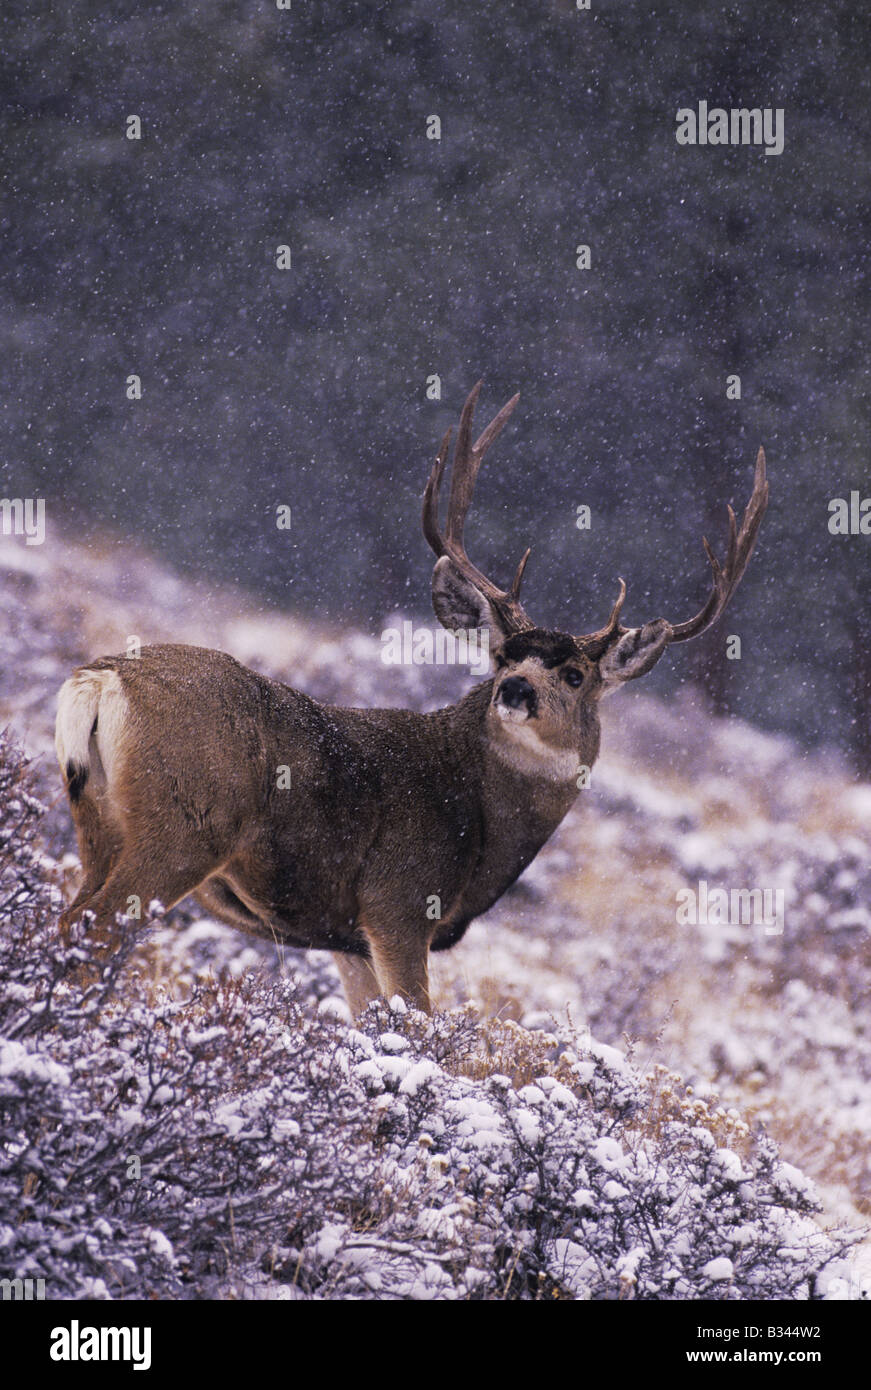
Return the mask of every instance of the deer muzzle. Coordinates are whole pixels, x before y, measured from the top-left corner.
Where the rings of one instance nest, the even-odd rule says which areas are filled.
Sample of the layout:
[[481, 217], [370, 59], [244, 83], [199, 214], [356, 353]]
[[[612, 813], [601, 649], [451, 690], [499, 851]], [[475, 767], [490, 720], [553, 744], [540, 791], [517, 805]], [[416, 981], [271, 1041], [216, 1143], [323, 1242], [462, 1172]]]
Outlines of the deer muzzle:
[[497, 693], [496, 702], [500, 710], [518, 717], [533, 718], [537, 712], [538, 704], [536, 692], [528, 680], [521, 676], [510, 676], [503, 681]]

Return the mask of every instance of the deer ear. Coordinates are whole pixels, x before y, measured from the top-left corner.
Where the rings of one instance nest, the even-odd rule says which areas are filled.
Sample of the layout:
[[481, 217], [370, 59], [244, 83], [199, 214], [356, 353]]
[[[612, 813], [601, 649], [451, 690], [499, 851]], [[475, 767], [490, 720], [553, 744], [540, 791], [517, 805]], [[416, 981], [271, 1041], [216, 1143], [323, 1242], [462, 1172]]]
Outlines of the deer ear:
[[435, 565], [432, 581], [432, 598], [434, 611], [442, 626], [451, 631], [485, 629], [489, 635], [489, 647], [491, 654], [495, 654], [503, 645], [506, 637], [497, 615], [489, 601], [472, 582], [458, 571], [448, 556], [442, 556]]
[[599, 670], [603, 685], [602, 694], [609, 693], [623, 683], [648, 673], [659, 659], [668, 643], [672, 631], [670, 623], [663, 619], [657, 619], [640, 628], [628, 630], [605, 654], [599, 661]]

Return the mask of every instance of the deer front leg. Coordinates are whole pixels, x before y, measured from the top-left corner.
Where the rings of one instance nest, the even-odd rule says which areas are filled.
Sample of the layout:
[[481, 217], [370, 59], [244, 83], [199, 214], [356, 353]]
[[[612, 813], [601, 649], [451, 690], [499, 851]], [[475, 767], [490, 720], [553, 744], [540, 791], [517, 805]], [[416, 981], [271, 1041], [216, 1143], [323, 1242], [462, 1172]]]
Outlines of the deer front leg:
[[419, 935], [407, 928], [396, 930], [382, 924], [374, 925], [362, 919], [360, 925], [368, 943], [372, 967], [377, 978], [380, 994], [389, 999], [397, 993], [415, 1008], [431, 1014], [428, 978], [429, 941], [425, 935]]
[[369, 960], [363, 956], [334, 952], [333, 956], [350, 1010], [354, 1017], [359, 1016], [373, 999], [377, 998], [381, 992], [377, 977]]

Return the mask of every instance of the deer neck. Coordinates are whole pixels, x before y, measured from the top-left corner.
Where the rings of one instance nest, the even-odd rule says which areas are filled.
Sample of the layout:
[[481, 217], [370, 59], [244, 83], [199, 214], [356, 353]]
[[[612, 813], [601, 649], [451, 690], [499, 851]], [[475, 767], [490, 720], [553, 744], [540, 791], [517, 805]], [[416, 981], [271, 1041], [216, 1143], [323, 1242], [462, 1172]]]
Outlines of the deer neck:
[[578, 747], [556, 747], [529, 721], [528, 725], [507, 727], [491, 707], [492, 680], [474, 688], [451, 712], [463, 735], [456, 743], [465, 748], [467, 765], [477, 765], [484, 824], [490, 840], [532, 857], [565, 816], [578, 795], [580, 766], [594, 762], [599, 746], [598, 721], [579, 733]]
[[558, 761], [540, 755], [537, 763], [528, 755], [539, 750], [525, 748], [523, 756], [507, 758], [500, 743], [495, 744], [491, 701], [493, 681], [475, 687], [458, 705], [438, 712], [446, 754], [449, 747], [454, 768], [454, 783], [474, 807], [479, 826], [478, 851], [474, 864], [469, 865], [469, 877], [455, 905], [456, 923], [464, 924], [491, 906], [525, 869], [568, 812], [578, 793], [578, 755]]

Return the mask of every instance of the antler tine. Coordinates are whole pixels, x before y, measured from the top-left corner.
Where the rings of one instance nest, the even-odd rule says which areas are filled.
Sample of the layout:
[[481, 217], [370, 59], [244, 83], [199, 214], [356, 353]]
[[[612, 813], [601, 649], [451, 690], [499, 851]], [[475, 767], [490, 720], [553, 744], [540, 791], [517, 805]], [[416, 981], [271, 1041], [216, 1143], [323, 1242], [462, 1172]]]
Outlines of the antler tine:
[[733, 509], [729, 507], [729, 539], [725, 564], [721, 567], [706, 538], [702, 541], [712, 569], [713, 583], [711, 592], [704, 606], [694, 618], [672, 626], [669, 643], [684, 641], [699, 635], [715, 622], [724, 610], [741, 580], [754, 548], [759, 528], [768, 503], [769, 491], [764, 450], [760, 447], [757, 456], [753, 490], [738, 530]]
[[[715, 622], [723, 612], [740, 582], [753, 551], [759, 528], [767, 506], [769, 493], [764, 450], [760, 448], [757, 456], [753, 490], [739, 529], [733, 509], [729, 505], [729, 535], [725, 563], [721, 566], [707, 539], [703, 537], [703, 544], [712, 571], [713, 581], [711, 591], [703, 607], [695, 617], [683, 623], [669, 625], [668, 643], [684, 641], [699, 635]], [[577, 638], [591, 654], [601, 656], [614, 640], [630, 631], [618, 624], [626, 593], [626, 586], [621, 578], [619, 594], [607, 625], [596, 632]]]
[[501, 431], [519, 400], [519, 393], [506, 403], [482, 433], [474, 445], [471, 444], [472, 420], [482, 384], [480, 380], [472, 389], [464, 405], [459, 425], [453, 464], [448, 509], [446, 536], [447, 541], [462, 546], [464, 525], [472, 499], [479, 469], [484, 456]]
[[595, 632], [581, 636], [576, 639], [579, 643], [583, 644], [592, 655], [601, 655], [615, 634], [620, 635], [625, 631], [619, 624], [619, 619], [626, 596], [627, 588], [624, 580], [620, 577], [618, 595], [606, 625]]
[[625, 599], [627, 590], [625, 582], [621, 577], [618, 581], [620, 588], [607, 625], [604, 631], [604, 635], [609, 635], [616, 631], [618, 627], [618, 622]]
[[519, 391], [504, 405], [478, 438], [473, 451], [479, 464], [488, 449], [501, 432], [505, 424], [515, 408], [520, 398]]
[[447, 460], [452, 431], [450, 427], [443, 437], [439, 451], [434, 462], [426, 485], [423, 502], [422, 525], [424, 536], [430, 546], [439, 557], [446, 553], [443, 539], [439, 530], [439, 504], [440, 488]]
[[471, 442], [471, 428], [474, 411], [482, 384], [480, 379], [471, 390], [462, 409], [455, 448], [448, 505], [446, 536], [449, 543], [455, 542], [462, 546], [465, 516], [471, 503], [477, 471], [474, 464]]
[[531, 554], [531, 548], [527, 548], [518, 565], [515, 575], [508, 593], [512, 599], [517, 600], [519, 597], [520, 587], [528, 560]]
[[445, 434], [430, 473], [424, 494], [422, 520], [425, 539], [438, 557], [448, 556], [455, 568], [474, 584], [498, 611], [507, 630], [519, 631], [534, 626], [519, 602], [520, 586], [530, 551], [526, 552], [518, 566], [510, 590], [501, 590], [472, 563], [466, 554], [463, 537], [465, 520], [469, 510], [479, 469], [484, 456], [503, 428], [519, 400], [519, 393], [512, 397], [487, 426], [473, 445], [471, 441], [474, 412], [482, 384], [479, 380], [468, 395], [461, 414], [454, 453], [445, 532], [441, 532], [439, 521], [439, 497], [450, 445], [451, 429]]

